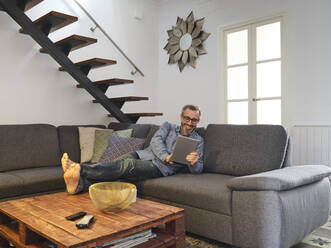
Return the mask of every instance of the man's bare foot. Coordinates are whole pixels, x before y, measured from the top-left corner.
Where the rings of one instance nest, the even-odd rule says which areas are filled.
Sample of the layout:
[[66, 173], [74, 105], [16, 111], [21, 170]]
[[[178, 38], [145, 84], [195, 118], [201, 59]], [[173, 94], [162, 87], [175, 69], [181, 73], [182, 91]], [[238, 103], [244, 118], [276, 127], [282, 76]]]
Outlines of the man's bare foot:
[[64, 179], [66, 184], [67, 192], [70, 194], [74, 194], [78, 186], [79, 181], [80, 177], [80, 165], [75, 163], [73, 163], [66, 171], [64, 174]]
[[73, 161], [69, 159], [69, 157], [67, 153], [64, 153], [61, 159], [62, 168], [64, 172], [66, 172], [74, 162]]

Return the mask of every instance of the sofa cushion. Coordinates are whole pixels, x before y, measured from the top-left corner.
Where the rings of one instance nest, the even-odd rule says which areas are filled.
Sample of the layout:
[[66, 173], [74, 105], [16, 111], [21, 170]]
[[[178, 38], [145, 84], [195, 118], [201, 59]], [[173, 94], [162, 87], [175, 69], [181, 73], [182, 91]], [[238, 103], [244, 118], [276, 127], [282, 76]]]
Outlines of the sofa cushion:
[[[145, 143], [143, 147], [143, 149], [147, 148], [152, 137], [156, 131], [159, 127], [155, 125], [151, 124], [139, 124], [125, 123], [121, 123], [111, 122], [107, 127], [115, 130], [132, 129], [133, 129], [132, 136], [133, 137], [137, 138], [141, 138], [145, 139]], [[151, 136], [150, 136], [152, 132], [153, 135]], [[151, 131], [152, 127], [153, 129], [151, 133]]]
[[60, 154], [59, 145], [56, 127], [46, 124], [28, 124], [24, 125], [0, 125], [0, 171], [5, 171], [28, 168], [47, 166], [52, 166], [59, 164]]
[[86, 163], [91, 161], [93, 154], [94, 150], [95, 134], [95, 130], [101, 130], [103, 129], [92, 127], [78, 127], [79, 134], [80, 154], [80, 162], [82, 163]]
[[65, 184], [63, 178], [63, 171], [60, 165], [57, 166], [38, 168], [25, 169], [21, 170], [11, 171], [5, 174], [18, 178], [24, 186], [21, 190], [20, 195], [25, 194], [29, 194], [38, 192], [44, 192], [61, 189], [65, 189]]
[[133, 129], [132, 136], [132, 137], [141, 138], [146, 138], [150, 129], [152, 125], [150, 124], [142, 124], [124, 123], [119, 123], [111, 122], [110, 124], [109, 122], [108, 128], [116, 130], [131, 129]]
[[180, 173], [172, 176], [146, 180], [138, 183], [137, 185], [139, 194], [146, 196], [177, 203], [218, 213], [231, 216], [231, 191], [227, 186], [227, 182], [234, 177], [230, 176], [218, 174], [205, 173], [201, 174], [184, 174]]
[[61, 155], [66, 152], [69, 155], [70, 159], [76, 162], [80, 162], [80, 152], [79, 135], [78, 128], [79, 126], [86, 127], [107, 128], [103, 125], [64, 125], [57, 127], [57, 129], [59, 138], [60, 150]]
[[113, 134], [117, 134], [115, 135], [120, 136], [126, 138], [130, 138], [132, 134], [132, 129], [120, 130], [114, 132], [114, 130], [112, 129], [108, 129], [106, 130], [96, 130], [95, 135], [95, 139], [94, 150], [93, 155], [91, 161], [93, 163], [97, 163], [105, 151], [108, 145], [108, 141], [110, 137]]
[[210, 172], [238, 176], [243, 176], [272, 170], [280, 168], [283, 164], [285, 157], [288, 141], [288, 137], [284, 127], [277, 125], [223, 125], [211, 124], [207, 127], [205, 139], [204, 164], [204, 172]]
[[20, 178], [14, 175], [11, 175], [7, 173], [0, 173], [0, 199], [4, 198], [17, 196], [22, 194], [23, 186], [23, 180]]
[[98, 162], [98, 161], [106, 149], [107, 147], [108, 140], [111, 134], [115, 132], [114, 131], [113, 129], [106, 129], [104, 130], [95, 130], [95, 136], [93, 148], [93, 152], [91, 160], [91, 163], [95, 163]]
[[136, 138], [125, 138], [114, 134], [110, 136], [108, 141], [108, 145], [105, 151], [100, 158], [98, 162], [103, 163], [110, 162], [115, 160], [121, 156], [130, 152], [135, 152], [133, 151], [141, 150], [145, 141], [144, 139]]

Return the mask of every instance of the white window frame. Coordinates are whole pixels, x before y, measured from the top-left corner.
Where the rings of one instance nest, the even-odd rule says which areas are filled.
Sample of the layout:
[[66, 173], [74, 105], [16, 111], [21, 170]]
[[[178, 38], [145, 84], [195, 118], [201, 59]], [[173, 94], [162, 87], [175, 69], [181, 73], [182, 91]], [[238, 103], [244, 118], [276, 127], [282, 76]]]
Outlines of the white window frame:
[[[283, 89], [284, 79], [284, 59], [283, 52], [284, 48], [283, 39], [283, 21], [284, 17], [280, 14], [279, 16], [271, 17], [247, 22], [236, 25], [232, 25], [221, 30], [222, 34], [222, 41], [223, 45], [222, 54], [222, 61], [224, 93], [224, 102], [223, 106], [224, 119], [225, 123], [228, 123], [228, 103], [233, 102], [248, 101], [248, 124], [257, 124], [257, 101], [262, 100], [270, 100], [279, 99], [281, 102], [281, 124], [285, 123], [284, 122], [284, 93]], [[256, 72], [257, 64], [267, 62], [271, 62], [274, 61], [280, 61], [281, 79], [281, 97], [273, 97], [257, 98], [256, 79]], [[274, 59], [265, 60], [257, 62], [256, 59], [256, 29], [257, 27], [273, 23], [275, 22], [280, 22], [280, 58]], [[248, 62], [246, 63], [239, 64], [227, 66], [227, 34], [240, 31], [242, 30], [248, 30]], [[246, 65], [248, 66], [248, 99], [242, 99], [228, 100], [227, 77], [227, 69], [236, 67]]]

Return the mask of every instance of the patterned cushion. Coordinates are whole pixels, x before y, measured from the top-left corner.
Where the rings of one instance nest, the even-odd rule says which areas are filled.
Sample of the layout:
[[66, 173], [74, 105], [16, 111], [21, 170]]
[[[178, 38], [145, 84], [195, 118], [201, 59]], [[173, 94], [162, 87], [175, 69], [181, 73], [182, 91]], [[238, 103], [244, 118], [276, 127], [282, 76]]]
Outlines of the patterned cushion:
[[125, 138], [115, 135], [111, 135], [108, 142], [108, 146], [98, 162], [110, 162], [123, 155], [129, 152], [137, 151], [138, 150], [142, 149], [145, 141], [145, 139], [135, 138]]
[[106, 149], [107, 147], [109, 138], [111, 134], [115, 134], [118, 136], [124, 137], [126, 138], [130, 138], [132, 133], [132, 129], [129, 129], [117, 131], [116, 132], [110, 131], [108, 131], [112, 129], [107, 129], [109, 130], [97, 130], [95, 131], [95, 135], [94, 152], [91, 161], [93, 163], [99, 162], [98, 161]]
[[94, 150], [95, 136], [95, 131], [98, 130], [104, 130], [100, 128], [90, 127], [78, 127], [79, 135], [80, 151], [81, 155], [80, 162], [83, 163], [90, 162], [92, 158]]

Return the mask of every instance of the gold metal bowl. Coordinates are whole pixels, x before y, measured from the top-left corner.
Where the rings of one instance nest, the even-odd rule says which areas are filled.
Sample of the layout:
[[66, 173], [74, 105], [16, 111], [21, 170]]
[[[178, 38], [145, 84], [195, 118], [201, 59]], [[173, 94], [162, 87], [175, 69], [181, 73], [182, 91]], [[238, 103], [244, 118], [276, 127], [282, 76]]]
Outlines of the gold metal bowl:
[[115, 213], [123, 210], [127, 208], [136, 198], [137, 189], [135, 185], [129, 183], [119, 182], [103, 182], [94, 184], [89, 187], [89, 195], [94, 205], [101, 211], [107, 213]]

